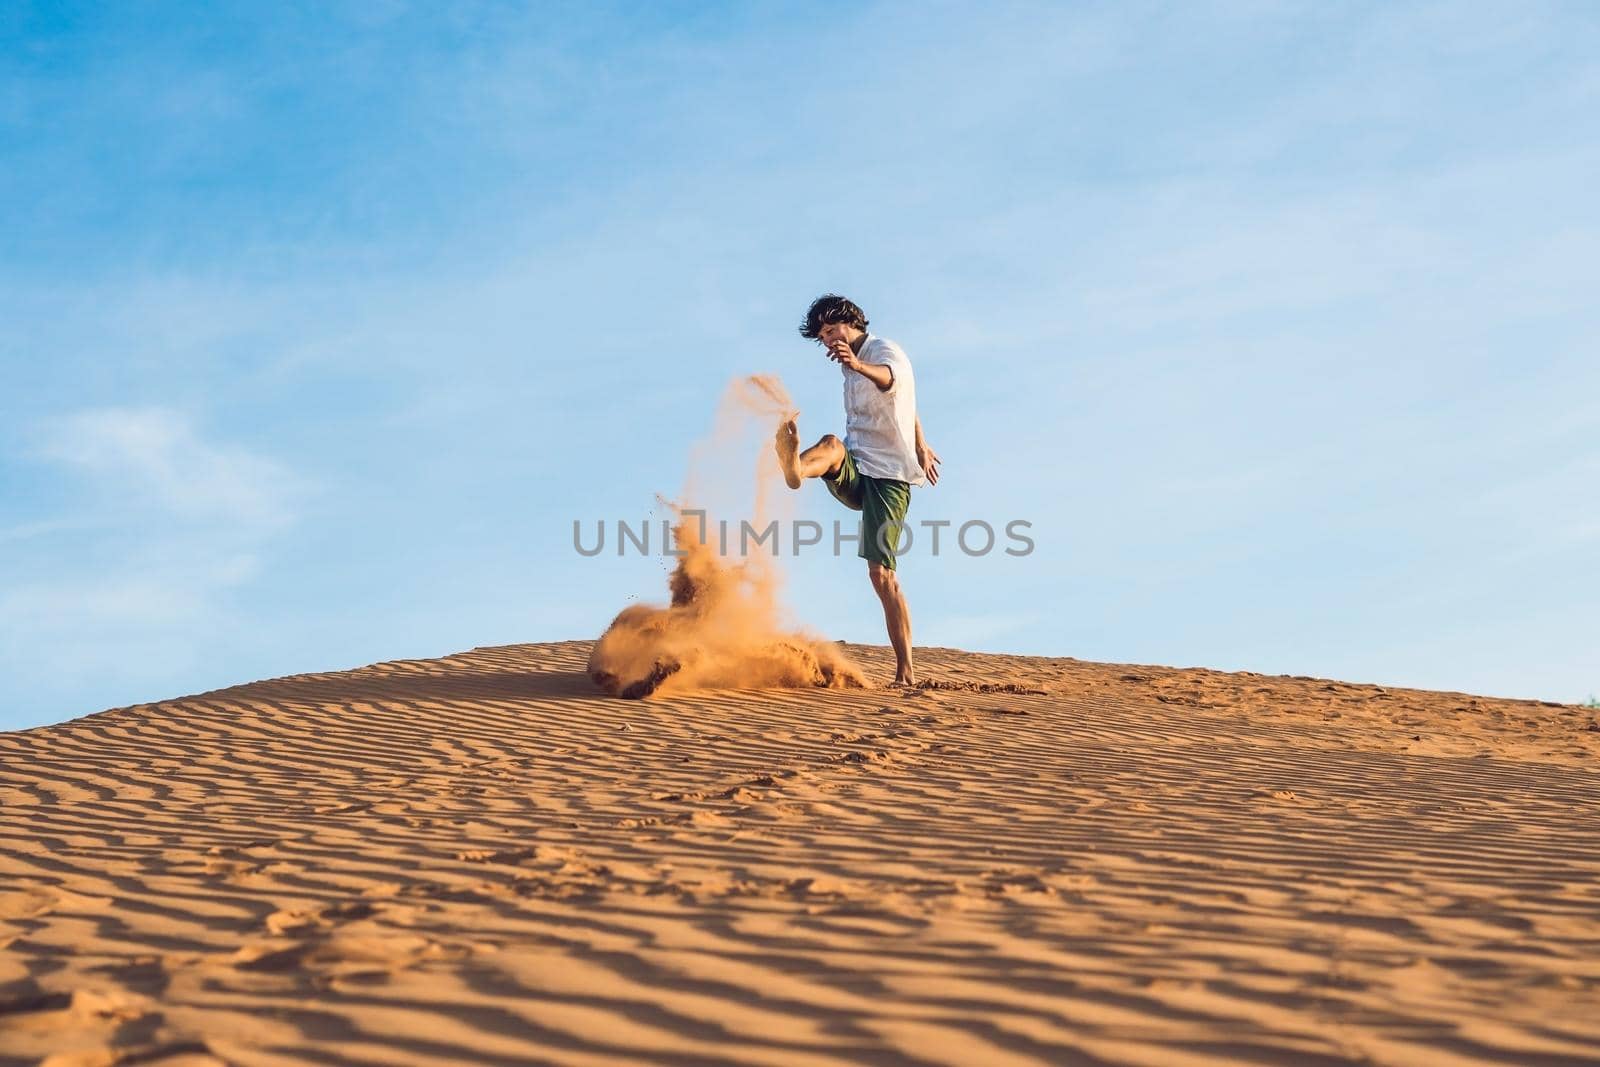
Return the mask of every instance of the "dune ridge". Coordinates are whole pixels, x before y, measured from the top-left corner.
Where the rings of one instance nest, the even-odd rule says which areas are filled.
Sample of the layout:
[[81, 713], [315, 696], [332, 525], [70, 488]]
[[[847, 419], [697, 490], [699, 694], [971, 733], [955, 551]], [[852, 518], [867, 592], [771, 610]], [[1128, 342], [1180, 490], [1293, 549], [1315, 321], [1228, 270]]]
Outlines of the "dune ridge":
[[[919, 648], [927, 689], [701, 690], [630, 702], [601, 694], [586, 673], [592, 641], [502, 647], [258, 682], [109, 712], [0, 737], [0, 1064], [1011, 1064], [1576, 1064], [1600, 1062], [1599, 727], [1588, 708], [1292, 678]], [[844, 648], [873, 678], [891, 671], [887, 648]]]

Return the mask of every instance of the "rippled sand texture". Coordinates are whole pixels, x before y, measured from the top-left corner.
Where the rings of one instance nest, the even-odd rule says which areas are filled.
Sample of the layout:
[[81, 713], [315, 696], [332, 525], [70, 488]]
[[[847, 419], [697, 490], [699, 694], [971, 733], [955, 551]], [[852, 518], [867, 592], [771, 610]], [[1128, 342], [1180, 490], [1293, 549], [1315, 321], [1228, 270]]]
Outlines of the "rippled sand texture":
[[[1073, 1064], [1572, 1064], [1600, 1062], [1600, 738], [1587, 709], [1273, 677], [921, 650], [918, 666], [941, 686], [923, 691], [801, 690], [680, 693], [641, 702], [604, 697], [584, 674], [590, 642], [506, 647], [255, 683], [0, 737], [0, 1062], [68, 1064]], [[849, 647], [872, 678], [890, 675], [886, 648]]]

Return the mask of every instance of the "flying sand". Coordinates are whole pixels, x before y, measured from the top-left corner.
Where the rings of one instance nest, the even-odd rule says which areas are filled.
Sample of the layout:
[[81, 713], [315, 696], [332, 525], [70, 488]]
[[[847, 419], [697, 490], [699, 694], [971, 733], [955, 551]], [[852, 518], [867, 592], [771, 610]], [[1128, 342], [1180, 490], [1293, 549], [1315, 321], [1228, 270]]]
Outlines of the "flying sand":
[[[669, 580], [670, 602], [666, 607], [638, 604], [621, 611], [594, 646], [587, 668], [593, 681], [609, 694], [632, 699], [648, 697], [666, 688], [866, 687], [865, 675], [835, 644], [821, 637], [788, 630], [780, 623], [779, 576], [772, 559], [759, 554], [737, 561], [717, 555], [687, 503], [668, 503], [677, 518], [673, 526], [674, 544], [681, 557]], [[754, 376], [732, 382], [718, 414], [716, 437], [732, 440], [742, 425], [779, 415], [791, 421], [797, 414], [780, 380], [769, 376]], [[757, 470], [757, 521], [763, 498], [758, 481], [771, 478], [770, 453], [762, 452]]]

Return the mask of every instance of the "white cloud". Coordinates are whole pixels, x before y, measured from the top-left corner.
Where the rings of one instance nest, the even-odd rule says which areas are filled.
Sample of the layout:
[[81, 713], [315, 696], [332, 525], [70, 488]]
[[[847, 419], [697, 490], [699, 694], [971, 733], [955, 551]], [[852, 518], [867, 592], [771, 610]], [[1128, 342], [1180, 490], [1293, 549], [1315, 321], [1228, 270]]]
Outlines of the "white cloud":
[[0, 528], [0, 544], [25, 541], [63, 532], [91, 529], [99, 525], [95, 522], [76, 519], [55, 518], [51, 519], [23, 522], [12, 526]]
[[71, 711], [87, 711], [132, 693], [159, 694], [206, 663], [215, 643], [238, 627], [231, 614], [231, 596], [262, 573], [267, 546], [295, 520], [295, 507], [309, 485], [280, 462], [200, 433], [188, 415], [166, 407], [112, 407], [68, 412], [34, 421], [21, 460], [46, 464], [65, 479], [73, 502], [0, 531], [0, 676], [21, 695], [49, 693]]
[[183, 516], [226, 519], [253, 526], [278, 527], [292, 521], [292, 501], [302, 487], [283, 465], [237, 448], [201, 439], [184, 414], [163, 408], [108, 408], [76, 412], [46, 420], [40, 427], [36, 442], [36, 456], [70, 466], [119, 494], [128, 493], [156, 502]]
[[79, 632], [108, 625], [159, 625], [189, 621], [205, 613], [204, 588], [191, 580], [206, 576], [190, 574], [188, 582], [173, 581], [174, 575], [134, 575], [130, 574], [32, 584], [0, 591], [0, 617], [25, 624], [32, 633], [42, 630]]

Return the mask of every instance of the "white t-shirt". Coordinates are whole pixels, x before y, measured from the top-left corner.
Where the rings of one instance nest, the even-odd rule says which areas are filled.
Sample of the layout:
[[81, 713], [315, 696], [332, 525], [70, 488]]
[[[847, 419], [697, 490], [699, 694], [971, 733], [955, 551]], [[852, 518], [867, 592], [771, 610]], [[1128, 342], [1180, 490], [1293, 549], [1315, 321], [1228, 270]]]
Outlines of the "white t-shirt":
[[915, 453], [915, 384], [910, 360], [896, 342], [867, 334], [857, 356], [859, 362], [888, 366], [894, 377], [886, 391], [858, 371], [841, 366], [846, 420], [845, 446], [854, 457], [858, 472], [867, 476], [904, 481], [911, 485], [925, 485], [926, 479]]

